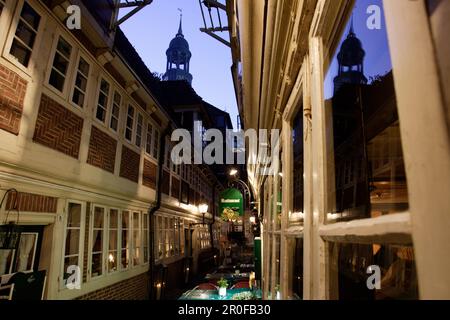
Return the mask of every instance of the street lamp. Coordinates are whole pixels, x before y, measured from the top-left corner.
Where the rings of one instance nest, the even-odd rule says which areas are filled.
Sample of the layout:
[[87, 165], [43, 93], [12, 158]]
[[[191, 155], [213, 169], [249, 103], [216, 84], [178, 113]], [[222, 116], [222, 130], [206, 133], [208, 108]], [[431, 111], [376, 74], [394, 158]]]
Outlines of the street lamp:
[[208, 211], [208, 204], [204, 203], [203, 203], [198, 206], [199, 213], [200, 212], [203, 216], [203, 225], [205, 222], [205, 215]]
[[231, 169], [229, 173], [230, 176], [236, 176], [238, 172], [238, 170], [236, 169]]

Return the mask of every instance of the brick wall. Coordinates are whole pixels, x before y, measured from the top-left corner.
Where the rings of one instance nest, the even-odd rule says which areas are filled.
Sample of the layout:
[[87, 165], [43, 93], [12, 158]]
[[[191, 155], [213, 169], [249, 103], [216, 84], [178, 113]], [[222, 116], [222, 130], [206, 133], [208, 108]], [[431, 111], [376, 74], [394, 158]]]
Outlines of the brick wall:
[[120, 176], [127, 179], [137, 183], [139, 179], [140, 154], [139, 154], [124, 146], [122, 146], [121, 162], [120, 169]]
[[148, 299], [148, 277], [146, 272], [137, 276], [117, 283], [112, 285], [93, 292], [87, 294], [76, 299], [78, 300], [144, 300]]
[[87, 163], [105, 170], [109, 172], [114, 173], [116, 151], [117, 145], [117, 141], [99, 129], [94, 126], [92, 126], [90, 142]]
[[[35, 194], [18, 192], [17, 197], [17, 209], [22, 212], [37, 212], [56, 213], [57, 209], [57, 198]], [[6, 210], [12, 210], [16, 199], [16, 193], [9, 193], [6, 203]]]
[[78, 158], [83, 124], [83, 119], [67, 109], [49, 97], [43, 94], [41, 100], [37, 121], [33, 139], [35, 142], [61, 152], [74, 158]]
[[2, 65], [0, 65], [0, 128], [16, 135], [19, 133], [25, 95], [27, 87], [27, 82], [14, 72]]
[[156, 185], [157, 167], [154, 163], [146, 159], [144, 161], [143, 178], [143, 182], [142, 180], [143, 185], [149, 187], [153, 189], [156, 189]]

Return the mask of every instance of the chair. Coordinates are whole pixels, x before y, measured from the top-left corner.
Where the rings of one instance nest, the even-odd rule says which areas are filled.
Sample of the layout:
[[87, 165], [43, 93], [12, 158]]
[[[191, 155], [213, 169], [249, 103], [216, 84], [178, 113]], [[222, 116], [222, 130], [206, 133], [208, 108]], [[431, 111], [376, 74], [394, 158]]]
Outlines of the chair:
[[12, 300], [12, 298], [14, 290], [14, 284], [12, 284], [10, 285], [0, 286], [0, 300]]
[[212, 283], [201, 283], [203, 284], [199, 284], [195, 289], [204, 290], [218, 290], [218, 287]]
[[250, 288], [249, 283], [248, 281], [240, 281], [233, 285], [231, 289], [237, 289], [246, 288]]

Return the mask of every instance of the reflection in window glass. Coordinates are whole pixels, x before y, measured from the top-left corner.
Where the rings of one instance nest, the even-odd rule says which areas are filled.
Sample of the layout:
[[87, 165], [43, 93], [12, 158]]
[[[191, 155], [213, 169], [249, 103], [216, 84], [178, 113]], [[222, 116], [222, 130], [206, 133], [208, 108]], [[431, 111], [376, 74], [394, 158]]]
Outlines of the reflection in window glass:
[[403, 211], [408, 208], [408, 196], [400, 135], [393, 75], [384, 18], [381, 30], [369, 30], [366, 25], [366, 8], [374, 3], [382, 8], [382, 1], [358, 0], [353, 11], [353, 17], [346, 26], [344, 35], [333, 57], [325, 82], [325, 105], [328, 123], [333, 129], [328, 132], [334, 136], [328, 138], [329, 169], [334, 167], [334, 188], [327, 219], [330, 222], [373, 217]]
[[[363, 244], [352, 244], [330, 243], [330, 282], [332, 298], [344, 300], [348, 299], [369, 300], [410, 299], [418, 299], [418, 286], [413, 248], [409, 246], [371, 244], [367, 245]], [[370, 290], [367, 285], [368, 278], [375, 273], [371, 272], [367, 273], [368, 266], [376, 266], [380, 268], [381, 277], [380, 280], [380, 289]]]
[[293, 257], [289, 259], [288, 271], [289, 273], [289, 280], [287, 284], [288, 288], [288, 295], [286, 298], [289, 300], [298, 300], [303, 298], [303, 238], [289, 238], [288, 241], [288, 257]]
[[302, 224], [304, 215], [304, 154], [304, 150], [303, 115], [303, 107], [301, 107], [293, 121], [292, 144], [293, 142], [293, 158], [294, 162], [293, 167], [293, 209], [289, 217], [289, 222], [291, 225]]

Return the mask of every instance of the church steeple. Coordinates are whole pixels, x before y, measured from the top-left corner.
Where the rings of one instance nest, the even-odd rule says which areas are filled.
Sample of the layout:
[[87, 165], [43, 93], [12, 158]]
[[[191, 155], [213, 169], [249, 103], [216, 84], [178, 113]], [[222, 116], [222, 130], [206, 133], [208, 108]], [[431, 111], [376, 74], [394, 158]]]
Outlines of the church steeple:
[[179, 27], [177, 35], [180, 35], [184, 37], [182, 30], [182, 12], [180, 15], [180, 20]]
[[167, 61], [166, 72], [163, 77], [163, 80], [168, 81], [181, 80], [185, 80], [192, 84], [193, 77], [189, 72], [190, 64], [190, 60], [192, 55], [189, 49], [189, 44], [184, 37], [182, 27], [182, 14], [180, 14], [180, 19], [178, 31], [174, 39], [170, 43], [168, 50], [166, 52], [167, 57]]
[[367, 84], [367, 79], [364, 74], [364, 64], [365, 52], [360, 41], [357, 37], [354, 28], [354, 20], [352, 15], [350, 27], [347, 37], [343, 42], [337, 57], [339, 65], [338, 68], [338, 74], [334, 80], [334, 91], [336, 92], [345, 84]]

